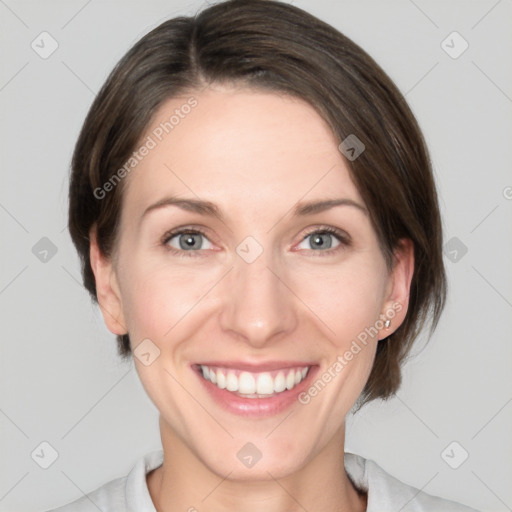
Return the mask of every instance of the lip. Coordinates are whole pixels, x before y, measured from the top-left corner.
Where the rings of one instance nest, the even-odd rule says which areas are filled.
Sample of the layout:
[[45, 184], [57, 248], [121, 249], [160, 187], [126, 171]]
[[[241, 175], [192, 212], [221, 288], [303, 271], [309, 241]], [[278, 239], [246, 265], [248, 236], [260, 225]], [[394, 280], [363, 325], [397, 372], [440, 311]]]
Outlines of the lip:
[[[257, 418], [262, 418], [276, 415], [291, 407], [294, 403], [298, 405], [298, 395], [310, 386], [320, 365], [311, 362], [287, 361], [275, 361], [255, 364], [244, 362], [223, 361], [205, 362], [190, 365], [193, 370], [209, 395], [218, 405], [229, 412], [239, 416]], [[244, 398], [224, 389], [220, 389], [214, 384], [204, 378], [200, 369], [201, 364], [208, 366], [228, 368], [235, 370], [247, 371], [255, 373], [283, 369], [309, 366], [310, 368], [305, 378], [291, 390], [286, 390], [271, 397], [265, 398]]]

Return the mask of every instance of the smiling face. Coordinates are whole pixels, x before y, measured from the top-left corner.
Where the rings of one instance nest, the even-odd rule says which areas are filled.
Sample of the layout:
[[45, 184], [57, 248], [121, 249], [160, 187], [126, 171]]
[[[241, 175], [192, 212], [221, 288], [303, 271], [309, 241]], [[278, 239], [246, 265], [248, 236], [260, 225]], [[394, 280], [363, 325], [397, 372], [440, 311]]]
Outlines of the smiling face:
[[[328, 126], [307, 102], [274, 93], [215, 86], [194, 95], [198, 105], [153, 147], [126, 179], [118, 243], [113, 260], [101, 256], [93, 240], [90, 258], [96, 278], [98, 296], [108, 328], [120, 335], [128, 330], [134, 351], [144, 339], [144, 352], [160, 353], [150, 365], [134, 357], [142, 384], [161, 414], [162, 440], [217, 474], [240, 478], [268, 478], [268, 471], [277, 478], [302, 468], [332, 446], [343, 446], [344, 419], [364, 387], [372, 366], [378, 341], [393, 332], [404, 319], [412, 270], [411, 251], [398, 254], [393, 272], [388, 269], [364, 203], [349, 175], [348, 167]], [[153, 134], [188, 98], [175, 98], [162, 105], [143, 139]], [[388, 330], [378, 320], [392, 309], [394, 318]], [[362, 343], [361, 332], [374, 333]], [[253, 468], [250, 461], [262, 454]]]

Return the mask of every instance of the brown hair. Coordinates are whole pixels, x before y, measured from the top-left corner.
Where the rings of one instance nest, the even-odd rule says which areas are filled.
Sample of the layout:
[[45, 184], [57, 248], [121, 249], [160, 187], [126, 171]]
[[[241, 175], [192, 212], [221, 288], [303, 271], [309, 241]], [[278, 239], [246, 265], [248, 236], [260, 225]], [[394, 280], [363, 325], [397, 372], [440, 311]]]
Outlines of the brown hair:
[[[392, 265], [392, 255], [402, 237], [413, 241], [415, 260], [408, 311], [403, 323], [394, 333], [379, 342], [373, 368], [360, 398], [363, 403], [376, 398], [387, 398], [397, 391], [401, 381], [400, 368], [420, 330], [430, 316], [430, 334], [435, 329], [444, 305], [447, 285], [442, 256], [442, 230], [435, 186], [426, 145], [415, 118], [398, 89], [375, 61], [361, 48], [334, 28], [293, 5], [267, 0], [229, 0], [209, 7], [192, 17], [178, 17], [164, 22], [137, 42], [117, 64], [93, 102], [80, 133], [73, 155], [69, 195], [69, 231], [81, 259], [84, 285], [97, 302], [95, 282], [89, 259], [89, 232], [96, 226], [98, 246], [104, 255], [110, 256], [115, 246], [122, 202], [123, 181], [100, 200], [94, 190], [108, 182], [130, 157], [158, 107], [169, 98], [204, 87], [211, 83], [233, 83], [289, 94], [309, 102], [327, 122], [340, 142], [353, 133], [365, 144], [365, 151], [356, 159], [348, 162], [352, 178], [365, 202], [388, 264]], [[117, 336], [119, 355], [129, 357], [131, 353], [129, 336]]]

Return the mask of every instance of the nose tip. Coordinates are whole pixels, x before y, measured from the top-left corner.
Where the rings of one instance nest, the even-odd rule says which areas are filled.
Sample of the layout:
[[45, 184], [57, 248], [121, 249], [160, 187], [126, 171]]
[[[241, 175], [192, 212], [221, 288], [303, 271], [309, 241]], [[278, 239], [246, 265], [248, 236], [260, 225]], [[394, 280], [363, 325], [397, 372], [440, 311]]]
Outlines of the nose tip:
[[249, 264], [244, 261], [239, 260], [228, 277], [228, 297], [224, 305], [221, 315], [221, 327], [241, 339], [246, 343], [255, 347], [262, 347], [271, 342], [281, 335], [294, 329], [296, 325], [296, 319], [293, 295], [282, 283], [278, 273], [271, 269], [263, 258], [257, 260]]

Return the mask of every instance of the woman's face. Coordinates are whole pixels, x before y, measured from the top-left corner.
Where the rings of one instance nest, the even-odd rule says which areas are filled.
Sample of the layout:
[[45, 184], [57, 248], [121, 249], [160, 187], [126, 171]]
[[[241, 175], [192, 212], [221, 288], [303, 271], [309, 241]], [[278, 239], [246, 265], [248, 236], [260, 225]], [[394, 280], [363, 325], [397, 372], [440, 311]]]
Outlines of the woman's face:
[[[363, 201], [351, 179], [337, 141], [321, 117], [306, 102], [273, 93], [216, 86], [193, 95], [172, 99], [162, 105], [142, 141], [149, 150], [139, 151], [140, 161], [126, 178], [118, 246], [113, 262], [101, 256], [93, 242], [92, 257], [100, 302], [108, 327], [115, 333], [129, 332], [137, 371], [147, 393], [160, 412], [162, 438], [218, 474], [235, 478], [278, 478], [299, 469], [333, 446], [343, 447], [344, 419], [368, 380], [378, 341], [397, 328], [405, 316], [412, 259], [400, 256], [392, 273], [388, 270]], [[382, 318], [392, 318], [389, 330], [383, 327]]]

